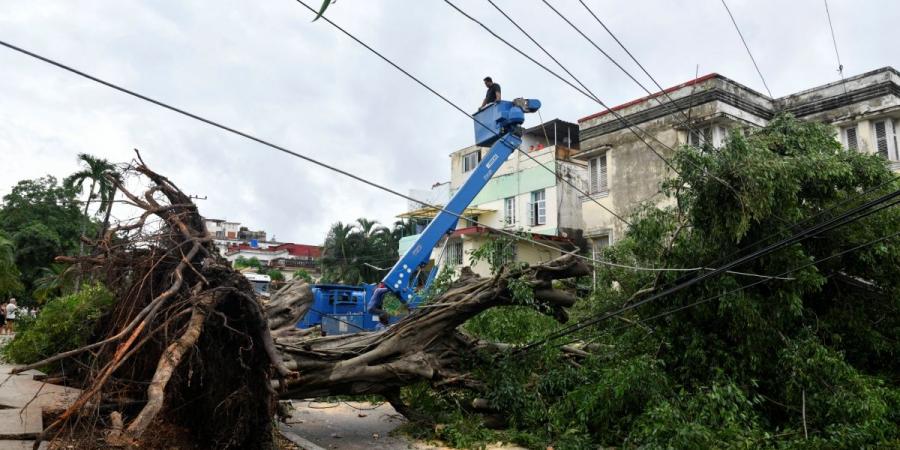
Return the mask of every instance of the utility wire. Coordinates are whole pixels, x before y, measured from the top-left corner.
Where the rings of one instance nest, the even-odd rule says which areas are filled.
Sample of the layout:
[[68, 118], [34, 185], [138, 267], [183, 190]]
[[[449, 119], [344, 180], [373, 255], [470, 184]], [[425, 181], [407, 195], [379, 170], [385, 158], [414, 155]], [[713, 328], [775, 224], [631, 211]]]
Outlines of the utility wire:
[[[624, 117], [599, 99], [592, 96], [540, 62], [535, 59], [500, 36], [489, 27], [461, 9], [449, 0], [443, 0], [452, 8], [471, 21], [477, 24], [494, 37], [533, 63], [583, 95], [601, 105], [607, 113], [611, 114], [619, 121], [659, 158], [675, 173], [681, 175], [674, 164], [646, 141], [639, 131], [671, 152], [675, 152], [673, 148], [660, 140], [654, 135], [647, 132], [640, 127], [631, 123]], [[712, 175], [706, 175], [734, 192], [736, 200], [742, 203], [741, 198], [733, 187], [725, 181]], [[687, 160], [697, 168], [703, 170], [697, 163]]]
[[[771, 281], [771, 279], [765, 279], [737, 287], [728, 291], [668, 310], [644, 319], [615, 328], [613, 331], [617, 331], [641, 324], [645, 324], [651, 321], [673, 315], [679, 312], [699, 306], [699, 305], [711, 302], [731, 294]], [[900, 231], [878, 238], [842, 251], [835, 254], [812, 261], [785, 271], [777, 275], [777, 277], [783, 277], [806, 268], [862, 249], [896, 237], [900, 235]], [[620, 315], [625, 312], [620, 309], [612, 315]], [[578, 340], [560, 344], [561, 346], [570, 345]]]
[[[367, 185], [410, 201], [418, 203], [453, 216], [514, 239], [526, 241], [538, 246], [557, 251], [561, 251], [558, 247], [525, 237], [509, 231], [493, 227], [465, 217], [447, 210], [439, 206], [419, 200], [388, 187], [366, 179], [344, 170], [258, 137], [187, 111], [104, 80], [67, 65], [24, 49], [0, 39], [0, 45], [34, 58], [64, 70], [118, 91], [228, 132], [245, 138], [284, 153], [301, 159], [326, 169], [348, 177]], [[702, 268], [685, 269], [681, 268], [658, 268], [634, 266], [599, 260], [575, 253], [570, 253], [576, 257], [596, 264], [635, 270], [658, 271], [694, 271]], [[383, 59], [424, 86], [430, 91], [452, 104], [454, 104], [395, 64], [382, 56]], [[352, 38], [371, 50], [371, 48], [354, 37]], [[322, 17], [327, 21], [337, 27], [326, 17]], [[346, 34], [352, 37], [349, 33], [338, 27]]]
[[598, 103], [620, 121], [643, 143], [675, 173], [679, 173], [672, 162], [655, 149], [644, 138], [643, 134], [654, 140], [664, 147], [669, 150], [673, 150], [671, 147], [660, 141], [654, 136], [637, 126], [632, 124], [618, 113], [610, 108], [601, 100], [583, 90], [574, 84], [512, 44], [483, 23], [461, 9], [449, 0], [443, 0], [450, 6], [466, 18], [482, 27], [485, 30], [510, 48], [575, 90], [590, 99]]
[[744, 246], [717, 260], [713, 265], [717, 265], [720, 261], [729, 259], [734, 256], [761, 243], [768, 242], [774, 238], [784, 236], [786, 232], [792, 231], [802, 226], [810, 223], [816, 219], [834, 211], [852, 201], [862, 198], [887, 186], [900, 179], [900, 175], [896, 175], [881, 183], [862, 192], [853, 195], [829, 207], [802, 220], [796, 222], [784, 230], [779, 230], [751, 243]]
[[[353, 35], [326, 17], [321, 17], [328, 23], [386, 62], [455, 109], [489, 130], [490, 128], [456, 104], [398, 65], [376, 50], [363, 42]], [[695, 272], [701, 270], [714, 270], [706, 267], [682, 268], [657, 268], [634, 266], [593, 259], [570, 251], [570, 254], [587, 261], [599, 263], [606, 266], [627, 269], [657, 272], [671, 271], [676, 272]], [[583, 93], [568, 81], [517, 48], [499, 36], [479, 21], [466, 13], [449, 1], [444, 1], [463, 15], [481, 26], [494, 36], [533, 62], [537, 64], [570, 86]], [[581, 194], [587, 196], [600, 206], [630, 226], [630, 223], [588, 195], [571, 183], [566, 182], [574, 189]], [[563, 179], [559, 173], [547, 167], [526, 152], [521, 152], [542, 167], [552, 173], [559, 179]], [[489, 229], [511, 236], [519, 236], [504, 230], [494, 228], [468, 219], [464, 219]], [[765, 275], [755, 274], [743, 272], [726, 271], [730, 274], [757, 277], [768, 277]], [[558, 248], [532, 240], [523, 239], [532, 243], [557, 250]], [[627, 125], [628, 121], [607, 107], [607, 109]], [[316, 11], [301, 0], [296, 1], [312, 12]], [[716, 178], [719, 182], [734, 191], [733, 187]], [[442, 210], [441, 208], [420, 202], [424, 205]], [[655, 151], [647, 142], [643, 141], [651, 150]], [[597, 102], [606, 107], [600, 100], [595, 98]], [[450, 213], [458, 217], [463, 218], [458, 215]], [[494, 132], [495, 136], [500, 135]], [[657, 139], [661, 144], [666, 145]]]
[[843, 72], [843, 66], [841, 62], [838, 50], [838, 46], [836, 40], [835, 33], [833, 27], [828, 4], [828, 0], [823, 0], [825, 8], [827, 20], [831, 34], [837, 62], [838, 64], [838, 70], [842, 83], [845, 95], [848, 93], [846, 82]]
[[734, 17], [725, 0], [721, 0], [721, 1], [727, 12], [742, 42], [757, 72], [760, 77], [765, 88], [768, 93], [770, 98], [774, 98], [765, 80], [761, 71], [758, 66], [740, 29]]
[[[362, 46], [436, 96], [461, 113], [482, 125], [486, 130], [491, 130], [491, 128], [477, 119], [445, 96], [441, 94], [376, 50], [326, 17], [321, 17], [329, 24]], [[631, 224], [620, 215], [600, 203], [595, 199], [583, 191], [570, 181], [561, 176], [558, 172], [548, 167], [526, 152], [521, 152], [527, 157], [540, 166], [554, 175], [559, 180], [564, 182], [582, 195], [585, 195], [602, 208], [618, 219], [629, 225]], [[316, 11], [301, 0], [296, 1], [310, 11]], [[494, 135], [499, 137], [499, 133]], [[657, 153], [661, 158], [663, 157]]]
[[804, 240], [808, 238], [834, 229], [900, 203], [896, 198], [900, 196], [900, 189], [851, 209], [832, 219], [827, 220], [813, 227], [808, 228], [753, 253], [733, 260], [712, 271], [704, 273], [686, 281], [624, 307], [617, 311], [594, 315], [579, 322], [519, 348], [517, 351], [522, 352], [575, 332], [619, 314], [665, 297], [713, 277], [717, 276], [726, 271], [774, 252]]
[[[697, 132], [690, 122], [690, 116], [675, 101], [669, 94], [667, 90], [660, 85], [657, 81], [609, 28], [605, 24], [583, 0], [578, 0], [581, 4], [588, 12], [614, 40], [619, 46], [654, 84], [660, 91], [656, 94], [652, 94], [648, 92], [662, 106], [662, 102], [657, 99], [660, 94], [666, 97], [669, 103], [679, 111], [684, 118], [683, 124], [692, 132], [705, 142], [710, 143], [705, 134]], [[698, 76], [695, 73], [695, 81]], [[577, 29], [570, 21], [570, 24]], [[602, 53], [606, 56], [606, 51]], [[592, 44], [594, 42], [589, 40]]]

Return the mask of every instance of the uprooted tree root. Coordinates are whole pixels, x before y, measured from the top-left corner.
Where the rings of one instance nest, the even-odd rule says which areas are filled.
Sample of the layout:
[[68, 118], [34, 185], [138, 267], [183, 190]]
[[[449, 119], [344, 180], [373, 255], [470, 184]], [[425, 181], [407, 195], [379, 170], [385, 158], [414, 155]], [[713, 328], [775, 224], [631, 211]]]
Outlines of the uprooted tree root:
[[114, 180], [129, 202], [143, 212], [135, 219], [117, 224], [93, 245], [93, 255], [69, 260], [104, 281], [118, 299], [111, 313], [102, 319], [90, 344], [17, 369], [17, 373], [59, 361], [78, 366], [84, 393], [46, 428], [40, 440], [51, 439], [84, 424], [95, 433], [102, 428], [108, 446], [155, 447], [162, 430], [187, 430], [198, 448], [273, 448], [273, 422], [276, 400], [341, 395], [381, 394], [402, 414], [413, 417], [414, 412], [400, 401], [399, 388], [425, 380], [436, 388], [463, 388], [483, 392], [487, 387], [469, 372], [469, 356], [498, 351], [509, 346], [477, 340], [458, 329], [466, 320], [492, 307], [522, 304], [512, 293], [512, 283], [527, 284], [534, 293], [532, 307], [563, 322], [576, 298], [551, 286], [553, 280], [586, 275], [589, 269], [572, 256], [486, 278], [464, 273], [449, 289], [384, 332], [321, 336], [314, 330], [299, 330], [294, 326], [311, 306], [312, 295], [308, 284], [293, 281], [281, 290], [263, 307], [257, 300], [248, 281], [217, 254], [194, 203], [170, 181], [137, 161], [125, 174], [149, 182], [149, 189], [139, 196], [129, 191], [122, 181]]
[[199, 446], [213, 448], [272, 448], [272, 419], [276, 394], [269, 383], [280, 367], [280, 375], [288, 374], [274, 357], [267, 322], [247, 280], [228, 266], [217, 254], [194, 203], [170, 181], [138, 162], [125, 174], [149, 182], [150, 188], [138, 197], [117, 180], [113, 180], [130, 203], [142, 210], [141, 216], [112, 228], [97, 242], [91, 242], [96, 250], [92, 255], [72, 261], [100, 276], [118, 299], [111, 313], [101, 320], [95, 341], [84, 347], [63, 353], [16, 370], [22, 371], [62, 360], [77, 362], [82, 369], [83, 394], [45, 429], [39, 440], [47, 440], [81, 422], [97, 428], [97, 418], [106, 423], [111, 412], [126, 419], [119, 431], [114, 428], [108, 439], [111, 445], [142, 445], [153, 440], [153, 427], [162, 422], [190, 430]]

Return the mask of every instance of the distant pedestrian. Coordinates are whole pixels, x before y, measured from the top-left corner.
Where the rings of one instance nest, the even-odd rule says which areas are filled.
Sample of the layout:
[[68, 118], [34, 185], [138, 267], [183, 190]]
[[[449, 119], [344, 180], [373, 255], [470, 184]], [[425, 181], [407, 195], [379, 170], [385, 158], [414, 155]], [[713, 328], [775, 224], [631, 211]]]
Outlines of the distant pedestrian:
[[15, 322], [17, 318], [18, 306], [15, 298], [11, 298], [8, 303], [6, 307], [6, 321], [7, 329], [9, 334], [15, 334]]
[[0, 334], [5, 334], [7, 333], [6, 324], [6, 308], [8, 303], [4, 302], [0, 307]]
[[489, 105], [501, 100], [501, 86], [497, 83], [493, 82], [492, 78], [488, 76], [484, 78], [484, 85], [488, 88], [484, 99], [479, 111]]

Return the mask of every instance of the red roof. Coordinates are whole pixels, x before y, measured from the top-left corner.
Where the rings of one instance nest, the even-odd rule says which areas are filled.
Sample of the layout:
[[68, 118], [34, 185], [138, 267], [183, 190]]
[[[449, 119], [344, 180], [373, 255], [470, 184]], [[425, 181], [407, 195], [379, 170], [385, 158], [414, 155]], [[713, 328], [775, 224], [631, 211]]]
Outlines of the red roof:
[[304, 257], [319, 258], [321, 255], [322, 248], [318, 246], [301, 244], [283, 243], [276, 246], [271, 246], [267, 248], [255, 247], [245, 243], [234, 245], [232, 245], [227, 248], [227, 252], [231, 253], [243, 250], [250, 250], [262, 252], [276, 252], [287, 251], [289, 255], [297, 257]]
[[[498, 233], [486, 227], [478, 226], [473, 226], [471, 227], [467, 227], [455, 230], [452, 234], [452, 236], [459, 236], [471, 234]], [[530, 233], [529, 238], [536, 240], [544, 240], [568, 243], [573, 243], [570, 239], [564, 237], [552, 235], [548, 235], [537, 233]]]
[[624, 103], [582, 118], [578, 120], [579, 123], [599, 117], [609, 113], [611, 111], [617, 111], [637, 104], [682, 88], [694, 85], [719, 76], [717, 73], [711, 73], [668, 88], [662, 91]]
[[285, 243], [274, 247], [269, 248], [276, 251], [287, 250], [290, 255], [295, 256], [306, 256], [314, 258], [321, 257], [322, 247], [302, 244]]

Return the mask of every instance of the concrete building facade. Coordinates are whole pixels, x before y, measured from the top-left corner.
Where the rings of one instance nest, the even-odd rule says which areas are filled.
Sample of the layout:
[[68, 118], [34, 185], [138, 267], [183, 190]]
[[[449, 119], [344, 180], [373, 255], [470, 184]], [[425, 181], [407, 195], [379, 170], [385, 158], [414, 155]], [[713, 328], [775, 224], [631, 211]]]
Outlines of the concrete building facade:
[[780, 98], [773, 99], [723, 76], [713, 73], [665, 90], [666, 95], [658, 94], [638, 99], [612, 108], [624, 121], [605, 111], [579, 119], [581, 152], [573, 156], [587, 165], [589, 196], [581, 197], [584, 234], [595, 254], [625, 233], [626, 225], [597, 203], [625, 218], [640, 204], [648, 201], [664, 207], [670, 201], [660, 190], [661, 182], [675, 173], [638, 138], [638, 134], [667, 160], [679, 146], [708, 143], [715, 147], [722, 145], [730, 132], [762, 127], [777, 113], [788, 112], [801, 119], [825, 122], [838, 128], [836, 136], [848, 150], [881, 154], [893, 170], [900, 170], [896, 130], [900, 123], [900, 74], [894, 68], [887, 67]]

